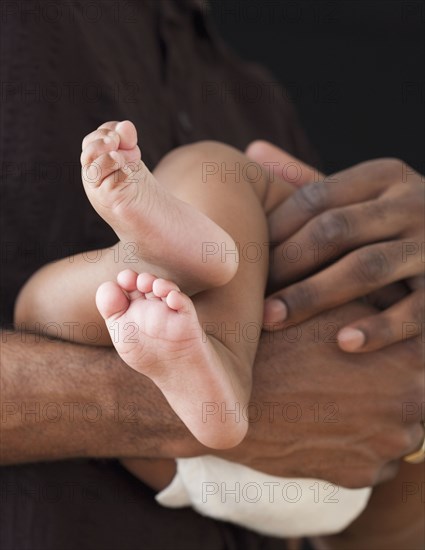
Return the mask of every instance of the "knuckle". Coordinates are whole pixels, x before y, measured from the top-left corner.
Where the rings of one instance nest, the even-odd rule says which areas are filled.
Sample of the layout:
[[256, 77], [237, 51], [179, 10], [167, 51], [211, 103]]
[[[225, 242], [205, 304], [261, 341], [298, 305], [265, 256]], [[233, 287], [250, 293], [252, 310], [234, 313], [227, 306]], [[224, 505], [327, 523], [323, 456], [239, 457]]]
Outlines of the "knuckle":
[[312, 285], [304, 282], [295, 285], [287, 290], [284, 295], [284, 300], [287, 304], [290, 311], [295, 312], [306, 310], [310, 311], [317, 302], [318, 296], [316, 289]]
[[320, 243], [325, 244], [332, 242], [344, 242], [349, 239], [351, 232], [351, 226], [347, 215], [341, 211], [333, 210], [326, 212], [319, 217], [313, 229], [313, 238]]
[[366, 248], [355, 253], [355, 260], [354, 271], [357, 279], [362, 283], [374, 285], [374, 284], [383, 282], [387, 279], [391, 271], [391, 266], [387, 256], [381, 249], [373, 250]]
[[327, 200], [327, 195], [326, 186], [322, 183], [313, 183], [301, 187], [293, 196], [298, 207], [304, 212], [312, 214], [322, 211], [326, 208]]
[[378, 159], [370, 161], [375, 173], [375, 175], [381, 179], [388, 180], [393, 180], [402, 181], [403, 176], [406, 170], [406, 164], [401, 160], [397, 158], [390, 157], [386, 158]]
[[390, 460], [394, 460], [404, 455], [408, 452], [412, 445], [412, 437], [410, 431], [404, 427], [398, 431], [388, 436], [384, 442], [384, 451], [383, 453], [386, 459]]
[[416, 293], [419, 299], [413, 299], [410, 306], [411, 312], [411, 318], [414, 322], [421, 323], [425, 323], [425, 310], [424, 306], [425, 300], [425, 291], [417, 291]]
[[395, 340], [396, 335], [396, 331], [392, 321], [385, 312], [367, 320], [363, 324], [361, 328], [366, 335], [366, 346], [370, 349], [378, 349]]
[[403, 161], [401, 159], [394, 157], [387, 157], [383, 159], [382, 160], [382, 164], [383, 172], [386, 173], [393, 174], [399, 172], [404, 165]]
[[362, 211], [365, 219], [380, 220], [378, 221], [386, 222], [391, 215], [394, 215], [394, 205], [391, 200], [385, 199], [380, 198], [369, 203], [364, 203], [362, 206]]
[[350, 489], [359, 489], [372, 486], [375, 484], [377, 477], [377, 473], [375, 470], [367, 468], [363, 468], [356, 470], [352, 469], [351, 473], [343, 483], [344, 486]]

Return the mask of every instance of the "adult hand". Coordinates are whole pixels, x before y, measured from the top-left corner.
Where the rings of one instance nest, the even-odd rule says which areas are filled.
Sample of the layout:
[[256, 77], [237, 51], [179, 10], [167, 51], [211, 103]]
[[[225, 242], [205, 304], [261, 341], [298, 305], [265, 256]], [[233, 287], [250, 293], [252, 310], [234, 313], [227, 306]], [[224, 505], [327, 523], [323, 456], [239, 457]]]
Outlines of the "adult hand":
[[381, 159], [363, 163], [325, 178], [306, 165], [279, 149], [265, 142], [253, 142], [246, 152], [257, 163], [272, 165], [274, 177], [283, 177], [281, 167], [296, 163], [299, 176], [294, 181], [301, 187], [269, 215], [270, 241], [277, 244], [272, 251], [270, 273], [270, 288], [277, 291], [265, 302], [265, 327], [274, 330], [302, 321], [321, 311], [337, 306], [359, 297], [375, 294], [392, 285], [385, 299], [388, 309], [361, 319], [342, 329], [338, 335], [339, 346], [346, 351], [357, 352], [371, 351], [420, 334], [425, 318], [424, 238], [425, 234], [425, 189], [423, 177], [401, 161], [393, 159]]
[[249, 408], [244, 412], [250, 414], [251, 420], [247, 438], [237, 447], [219, 454], [223, 457], [271, 474], [286, 477], [319, 478], [350, 488], [369, 486], [383, 481], [395, 475], [400, 458], [419, 448], [424, 435], [420, 421], [424, 411], [424, 382], [421, 346], [417, 339], [395, 344], [391, 349], [372, 352], [366, 356], [343, 353], [335, 343], [335, 336], [339, 327], [373, 313], [373, 307], [362, 304], [352, 303], [321, 315], [288, 330], [263, 333], [254, 369], [253, 392]]

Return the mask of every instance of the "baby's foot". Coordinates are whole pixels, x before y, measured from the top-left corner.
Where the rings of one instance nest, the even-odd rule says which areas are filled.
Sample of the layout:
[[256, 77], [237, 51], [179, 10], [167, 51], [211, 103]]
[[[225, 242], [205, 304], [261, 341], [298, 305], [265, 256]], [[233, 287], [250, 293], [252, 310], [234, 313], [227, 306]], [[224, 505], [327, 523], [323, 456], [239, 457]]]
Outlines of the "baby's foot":
[[233, 278], [237, 269], [237, 259], [232, 255], [223, 262], [220, 254], [206, 254], [205, 247], [209, 244], [215, 244], [226, 250], [235, 250], [235, 243], [229, 235], [209, 218], [189, 204], [171, 195], [156, 179], [141, 160], [135, 127], [130, 121], [107, 123], [85, 138], [81, 157], [83, 181], [88, 198], [98, 213], [114, 230], [122, 242], [133, 243], [137, 256], [150, 264], [161, 268], [162, 273], [173, 273], [181, 285], [193, 292], [225, 284]]
[[222, 414], [223, 411], [236, 411], [240, 405], [237, 384], [232, 380], [231, 357], [226, 355], [227, 349], [220, 348], [221, 344], [209, 339], [201, 328], [192, 300], [180, 291], [173, 282], [145, 273], [138, 275], [134, 271], [126, 270], [118, 274], [117, 282], [106, 282], [99, 287], [96, 297], [96, 304], [105, 321], [113, 343], [120, 356], [130, 367], [152, 379], [161, 390], [173, 409], [194, 435], [204, 445], [215, 448], [227, 448], [238, 444], [246, 434], [247, 421], [233, 414]]

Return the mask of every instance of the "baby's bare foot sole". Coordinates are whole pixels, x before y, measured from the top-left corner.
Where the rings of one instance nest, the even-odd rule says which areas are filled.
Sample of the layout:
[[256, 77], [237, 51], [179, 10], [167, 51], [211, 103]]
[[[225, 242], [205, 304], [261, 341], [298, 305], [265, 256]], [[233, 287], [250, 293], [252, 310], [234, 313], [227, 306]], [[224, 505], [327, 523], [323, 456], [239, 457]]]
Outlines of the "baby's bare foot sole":
[[117, 283], [109, 282], [100, 286], [96, 296], [97, 307], [105, 319], [113, 344], [123, 360], [135, 370], [151, 378], [161, 390], [171, 406], [192, 433], [202, 444], [214, 448], [227, 448], [237, 445], [247, 432], [247, 421], [232, 415], [211, 414], [211, 404], [222, 404], [228, 412], [241, 406], [238, 389], [232, 383], [229, 371], [231, 364], [223, 364], [223, 353], [218, 353], [214, 343], [206, 336], [199, 322], [192, 300], [180, 291], [175, 283], [144, 273], [140, 274], [127, 270], [118, 274]]
[[[136, 145], [137, 141], [136, 129], [129, 121], [118, 124], [110, 122], [107, 128], [101, 128], [86, 138], [81, 160], [83, 165], [82, 176], [88, 198], [98, 213], [114, 230], [124, 243], [134, 243], [137, 254], [143, 260], [161, 268], [178, 280], [179, 284], [193, 292], [225, 284], [231, 280], [237, 271], [238, 261], [237, 254], [233, 254], [224, 261], [219, 254], [205, 254], [207, 244], [216, 244], [219, 249], [236, 250], [235, 242], [224, 230], [202, 213], [189, 204], [174, 197], [159, 183], [140, 158], [140, 152]], [[125, 135], [124, 143], [127, 149], [120, 147], [120, 132]]]

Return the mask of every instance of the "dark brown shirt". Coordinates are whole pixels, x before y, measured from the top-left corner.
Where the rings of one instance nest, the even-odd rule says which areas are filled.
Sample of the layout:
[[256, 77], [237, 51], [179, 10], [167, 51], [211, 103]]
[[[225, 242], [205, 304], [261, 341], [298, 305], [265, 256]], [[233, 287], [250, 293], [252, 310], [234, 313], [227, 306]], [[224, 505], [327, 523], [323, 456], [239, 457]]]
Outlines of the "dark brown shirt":
[[[47, 262], [80, 251], [112, 245], [115, 238], [110, 228], [99, 218], [85, 197], [80, 178], [79, 158], [82, 137], [107, 120], [131, 119], [138, 129], [143, 158], [151, 168], [173, 147], [203, 139], [219, 140], [243, 149], [252, 139], [265, 138], [308, 161], [312, 155], [290, 105], [272, 77], [259, 67], [243, 63], [224, 47], [207, 20], [200, 1], [135, 0], [48, 1], [0, 2], [1, 38], [1, 126], [0, 143], [1, 165], [1, 323], [11, 323], [14, 300], [20, 287], [35, 270]], [[243, 529], [201, 517], [190, 509], [170, 510], [159, 507], [153, 499], [153, 493], [114, 462], [70, 461], [58, 463], [8, 467], [1, 470], [1, 549], [6, 550], [55, 550], [218, 549], [282, 549], [282, 541], [261, 537]]]

